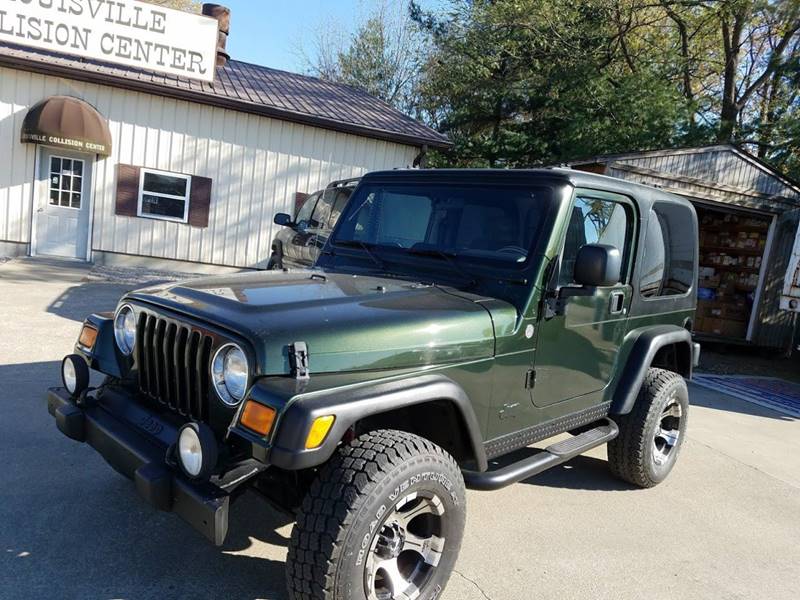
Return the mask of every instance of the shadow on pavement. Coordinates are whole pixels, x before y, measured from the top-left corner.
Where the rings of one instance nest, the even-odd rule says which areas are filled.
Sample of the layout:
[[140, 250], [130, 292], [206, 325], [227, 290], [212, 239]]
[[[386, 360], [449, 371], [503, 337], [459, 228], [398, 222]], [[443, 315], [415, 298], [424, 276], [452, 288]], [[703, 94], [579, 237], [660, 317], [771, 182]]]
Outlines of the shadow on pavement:
[[142, 289], [162, 283], [166, 280], [154, 280], [140, 283], [112, 283], [91, 281], [70, 287], [51, 302], [47, 308], [47, 312], [69, 320], [82, 322], [89, 313], [113, 312], [120, 298], [129, 291]]
[[228, 541], [218, 549], [175, 515], [154, 510], [137, 495], [133, 483], [118, 474], [89, 447], [67, 439], [57, 429], [46, 408], [45, 388], [59, 384], [59, 361], [33, 363], [0, 365], [0, 380], [7, 383], [0, 391], [0, 405], [4, 410], [0, 423], [0, 453], [4, 463], [0, 482], [0, 597], [18, 598], [169, 598], [178, 597], [242, 599], [267, 598], [277, 600], [285, 599], [284, 564], [288, 517], [275, 511], [254, 494], [246, 493], [232, 506]]
[[124, 294], [133, 289], [137, 289], [146, 286], [142, 285], [132, 286], [128, 285], [93, 282], [88, 282], [80, 285], [72, 286], [58, 296], [47, 308], [47, 312], [69, 320], [82, 322], [90, 312], [113, 312], [119, 300]]

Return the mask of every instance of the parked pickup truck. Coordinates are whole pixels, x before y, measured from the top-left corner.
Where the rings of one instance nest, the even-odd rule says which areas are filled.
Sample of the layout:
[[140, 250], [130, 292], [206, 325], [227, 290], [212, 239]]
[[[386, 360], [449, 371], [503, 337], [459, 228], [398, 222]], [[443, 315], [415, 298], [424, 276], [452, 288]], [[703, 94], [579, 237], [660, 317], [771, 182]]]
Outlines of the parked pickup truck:
[[[95, 448], [116, 470], [133, 479], [139, 494], [156, 508], [176, 513], [217, 545], [225, 542], [230, 504], [247, 489], [257, 492], [296, 519], [286, 562], [289, 597], [343, 600], [439, 598], [457, 561], [466, 519], [466, 488], [496, 491], [607, 443], [610, 471], [633, 486], [647, 489], [663, 481], [673, 468], [685, 437], [689, 407], [687, 384], [700, 349], [690, 338], [696, 302], [698, 239], [696, 214], [689, 202], [658, 190], [584, 172], [554, 169], [523, 171], [463, 170], [398, 171], [370, 173], [358, 184], [312, 271], [266, 271], [167, 284], [125, 294], [113, 314], [93, 314], [85, 320], [73, 353], [62, 360], [63, 387], [48, 390], [48, 408], [62, 434]], [[89, 388], [90, 368], [108, 376], [98, 389]], [[653, 513], [654, 537], [662, 527], [661, 515]], [[515, 452], [536, 444], [540, 451]]]
[[310, 195], [298, 210], [294, 218], [284, 213], [279, 213], [274, 216], [274, 223], [282, 227], [278, 232], [271, 245], [271, 255], [267, 266], [267, 270], [279, 270], [289, 268], [308, 268], [314, 264], [338, 220], [359, 180], [359, 178], [331, 182], [325, 189]]

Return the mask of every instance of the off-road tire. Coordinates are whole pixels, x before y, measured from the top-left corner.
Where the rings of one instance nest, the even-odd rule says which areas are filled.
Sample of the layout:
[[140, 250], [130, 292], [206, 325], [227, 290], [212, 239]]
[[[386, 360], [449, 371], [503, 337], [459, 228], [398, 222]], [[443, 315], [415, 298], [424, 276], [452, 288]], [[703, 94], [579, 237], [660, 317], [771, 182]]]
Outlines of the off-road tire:
[[[611, 441], [607, 447], [609, 465], [613, 475], [638, 487], [647, 488], [653, 487], [665, 479], [672, 469], [676, 461], [685, 436], [689, 404], [688, 399], [688, 390], [684, 379], [678, 373], [656, 368], [649, 368], [632, 411], [628, 414], [614, 418], [620, 429], [618, 437]], [[665, 458], [658, 453], [656, 437], [657, 431], [661, 426], [664, 409], [675, 404], [679, 405], [681, 414], [676, 431], [678, 431], [677, 441]], [[656, 457], [664, 462], [660, 465]]]
[[438, 563], [420, 589], [419, 600], [432, 600], [440, 596], [453, 569], [460, 547], [465, 521], [465, 487], [459, 467], [450, 455], [438, 446], [416, 435], [394, 430], [381, 430], [363, 434], [342, 447], [321, 470], [303, 501], [292, 533], [286, 565], [287, 585], [291, 600], [363, 600], [368, 597], [365, 571], [376, 540], [384, 525], [389, 523], [396, 503], [415, 494], [432, 494], [441, 501], [442, 516], [438, 522], [445, 542]]

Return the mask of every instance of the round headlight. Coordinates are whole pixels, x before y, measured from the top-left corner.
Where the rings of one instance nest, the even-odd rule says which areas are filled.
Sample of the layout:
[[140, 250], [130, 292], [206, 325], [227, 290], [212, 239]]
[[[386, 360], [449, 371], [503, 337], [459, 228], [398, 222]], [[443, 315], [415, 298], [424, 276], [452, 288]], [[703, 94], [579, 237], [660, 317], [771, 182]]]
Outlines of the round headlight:
[[222, 401], [231, 406], [235, 406], [243, 399], [246, 392], [249, 376], [249, 370], [247, 358], [243, 350], [237, 344], [227, 344], [217, 351], [212, 362], [212, 378], [215, 389]]
[[217, 447], [214, 435], [208, 426], [200, 423], [187, 423], [180, 429], [177, 447], [180, 467], [186, 475], [192, 478], [205, 478], [210, 475], [217, 461]]
[[117, 312], [114, 322], [114, 333], [116, 342], [121, 352], [127, 356], [133, 352], [136, 338], [136, 321], [133, 309], [128, 305], [123, 305]]

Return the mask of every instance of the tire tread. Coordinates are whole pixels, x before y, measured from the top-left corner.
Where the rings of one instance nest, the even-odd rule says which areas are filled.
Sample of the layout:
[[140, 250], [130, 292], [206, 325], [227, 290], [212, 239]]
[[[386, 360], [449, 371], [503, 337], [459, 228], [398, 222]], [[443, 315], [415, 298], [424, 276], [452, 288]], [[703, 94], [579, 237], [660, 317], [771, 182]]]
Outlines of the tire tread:
[[416, 456], [431, 455], [449, 464], [460, 477], [460, 470], [454, 459], [440, 447], [425, 439], [410, 433], [394, 430], [377, 430], [362, 435], [340, 448], [334, 456], [322, 469], [313, 483], [300, 508], [292, 534], [286, 564], [287, 585], [290, 597], [294, 600], [330, 600], [334, 598], [335, 572], [337, 560], [340, 556], [350, 527], [362, 503], [384, 475]]
[[629, 414], [622, 415], [615, 419], [619, 427], [620, 434], [607, 445], [608, 460], [611, 471], [617, 477], [641, 488], [649, 488], [659, 484], [645, 471], [646, 449], [651, 440], [644, 435], [654, 420], [660, 417], [660, 405], [656, 400], [661, 392], [676, 380], [682, 380], [682, 376], [674, 372], [658, 368], [649, 368], [633, 408]]

